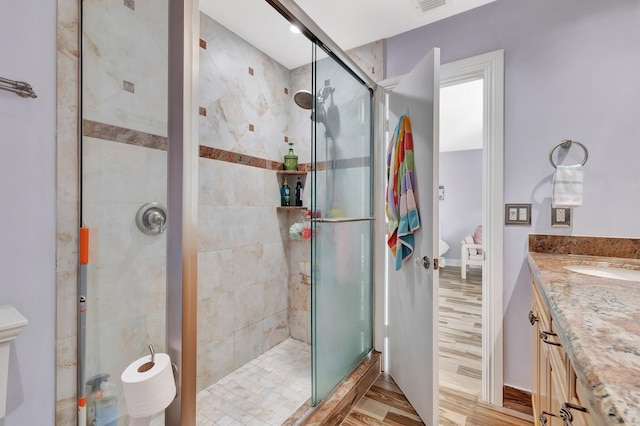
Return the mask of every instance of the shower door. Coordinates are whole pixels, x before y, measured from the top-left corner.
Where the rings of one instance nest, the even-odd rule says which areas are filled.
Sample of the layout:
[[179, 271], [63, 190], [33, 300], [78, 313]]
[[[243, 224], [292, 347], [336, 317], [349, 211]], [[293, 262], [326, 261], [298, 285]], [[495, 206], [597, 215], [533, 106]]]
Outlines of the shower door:
[[326, 54], [314, 43], [314, 52], [312, 93], [316, 94], [313, 105], [312, 164], [312, 214], [315, 218], [312, 222], [312, 403], [317, 404], [371, 351], [373, 343], [372, 294], [372, 237], [373, 233], [372, 180], [372, 91], [334, 58]]
[[[84, 417], [82, 397], [86, 396], [87, 424], [125, 424], [126, 406], [119, 377], [128, 365], [149, 352], [149, 344], [158, 352], [166, 352], [166, 226], [171, 226], [171, 220], [162, 221], [162, 210], [167, 204], [167, 122], [168, 0], [153, 2], [84, 0], [82, 4], [82, 52], [81, 223], [89, 237], [89, 255], [80, 266], [80, 297], [85, 297], [84, 327], [80, 321], [78, 331], [78, 378], [79, 416]], [[94, 397], [101, 387], [103, 396], [99, 408]], [[140, 227], [136, 224], [136, 216], [148, 225]]]

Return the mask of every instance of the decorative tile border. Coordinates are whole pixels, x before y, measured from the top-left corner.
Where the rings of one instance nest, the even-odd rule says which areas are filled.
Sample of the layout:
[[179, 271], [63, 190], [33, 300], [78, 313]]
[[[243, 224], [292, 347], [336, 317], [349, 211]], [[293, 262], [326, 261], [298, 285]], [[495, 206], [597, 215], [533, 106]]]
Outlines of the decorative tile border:
[[85, 136], [142, 147], [163, 150], [167, 151], [167, 138], [160, 136], [116, 126], [84, 119], [82, 125], [82, 134]]
[[640, 259], [640, 239], [633, 238], [582, 236], [547, 235], [541, 234], [529, 234], [529, 251], [539, 253], [562, 254], [587, 255], [595, 256]]
[[283, 170], [283, 163], [269, 160], [244, 154], [228, 151], [201, 145], [199, 151], [200, 158], [209, 159], [228, 162], [236, 164], [243, 165], [271, 170]]
[[[142, 147], [167, 151], [167, 137], [165, 137], [85, 119], [82, 130], [83, 136], [90, 137]], [[199, 150], [199, 158], [222, 161], [270, 170], [283, 170], [283, 162], [279, 162], [243, 154], [200, 145]], [[335, 169], [370, 167], [370, 157], [361, 157], [359, 158], [343, 159], [332, 162], [317, 162], [316, 171]], [[311, 163], [302, 163], [298, 165], [298, 170], [308, 172], [312, 171]], [[204, 116], [207, 110], [201, 107], [198, 112]]]

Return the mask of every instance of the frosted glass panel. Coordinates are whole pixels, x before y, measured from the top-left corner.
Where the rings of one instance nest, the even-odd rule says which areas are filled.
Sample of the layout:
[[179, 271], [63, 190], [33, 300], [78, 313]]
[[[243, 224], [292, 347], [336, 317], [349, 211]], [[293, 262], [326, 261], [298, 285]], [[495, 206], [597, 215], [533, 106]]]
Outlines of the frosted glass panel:
[[312, 165], [312, 199], [311, 208], [316, 218], [313, 222], [314, 235], [312, 242], [312, 403], [317, 405], [353, 369], [372, 348], [372, 183], [371, 156], [372, 129], [371, 122], [371, 91], [331, 57], [314, 62], [313, 92], [315, 96], [312, 114], [316, 119], [313, 128]]

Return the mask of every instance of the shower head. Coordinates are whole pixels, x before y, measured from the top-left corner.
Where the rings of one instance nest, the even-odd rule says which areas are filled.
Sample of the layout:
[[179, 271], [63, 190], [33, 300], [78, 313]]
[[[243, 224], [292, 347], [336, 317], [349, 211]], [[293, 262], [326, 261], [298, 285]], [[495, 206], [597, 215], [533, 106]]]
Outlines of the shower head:
[[311, 120], [319, 123], [323, 123], [324, 124], [326, 120], [326, 113], [323, 106], [319, 104], [315, 111], [312, 111], [311, 116]]
[[308, 110], [312, 108], [312, 95], [310, 91], [304, 90], [298, 90], [294, 95], [294, 102], [300, 107]]

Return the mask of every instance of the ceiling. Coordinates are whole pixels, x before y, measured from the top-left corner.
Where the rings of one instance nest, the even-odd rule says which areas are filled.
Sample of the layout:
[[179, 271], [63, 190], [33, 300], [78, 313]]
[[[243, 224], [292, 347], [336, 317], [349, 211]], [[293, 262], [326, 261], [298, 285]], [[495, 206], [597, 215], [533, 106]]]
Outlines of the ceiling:
[[[433, 0], [294, 0], [343, 50], [346, 50], [405, 32], [410, 30], [489, 3], [496, 0], [446, 0], [445, 5], [436, 7], [424, 13], [420, 11], [418, 3], [424, 4], [433, 3]], [[289, 30], [290, 24], [264, 0], [200, 0], [200, 9], [205, 13], [286, 67], [292, 69], [311, 62], [311, 44], [302, 34], [294, 34]]]

